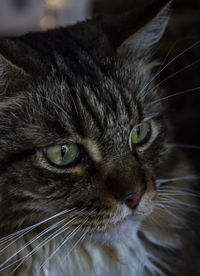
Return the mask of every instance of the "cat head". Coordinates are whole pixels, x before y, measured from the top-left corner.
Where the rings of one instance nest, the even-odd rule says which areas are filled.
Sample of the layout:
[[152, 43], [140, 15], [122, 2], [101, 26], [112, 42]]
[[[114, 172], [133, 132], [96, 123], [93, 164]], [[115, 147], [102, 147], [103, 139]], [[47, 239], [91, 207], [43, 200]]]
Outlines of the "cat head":
[[135, 220], [135, 224], [152, 212], [156, 196], [156, 188], [155, 181], [159, 174], [166, 137], [163, 116], [163, 107], [159, 104], [151, 104], [161, 96], [161, 89], [154, 89], [153, 72], [156, 63], [152, 61], [151, 55], [152, 49], [162, 36], [168, 21], [169, 1], [159, 0], [142, 9], [115, 16], [103, 16], [66, 28], [61, 28], [42, 33], [32, 33], [20, 37], [4, 38], [0, 40], [0, 162], [0, 204], [1, 208], [0, 221], [1, 231], [13, 231], [44, 220], [41, 226], [58, 222], [66, 223], [71, 231], [94, 233], [106, 231], [129, 218]]

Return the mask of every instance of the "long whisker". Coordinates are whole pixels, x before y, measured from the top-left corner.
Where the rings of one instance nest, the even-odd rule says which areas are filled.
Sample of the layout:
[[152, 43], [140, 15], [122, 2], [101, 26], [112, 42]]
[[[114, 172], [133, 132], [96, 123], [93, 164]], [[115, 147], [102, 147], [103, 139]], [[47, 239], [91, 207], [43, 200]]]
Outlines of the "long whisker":
[[175, 61], [180, 57], [193, 48], [199, 44], [200, 44], [200, 40], [196, 42], [189, 47], [187, 48], [179, 54], [174, 58], [167, 63], [160, 71], [156, 73], [152, 79], [145, 85], [139, 93], [138, 92], [137, 98], [139, 98], [148, 86], [154, 81], [157, 76], [171, 64]]
[[[60, 225], [63, 221], [62, 219], [61, 221], [56, 223], [49, 227], [45, 230], [41, 232], [41, 234], [36, 237], [36, 239], [50, 231], [59, 226], [59, 223]], [[1, 248], [0, 253], [2, 253], [4, 251], [14, 243], [22, 237], [21, 235], [20, 237], [19, 237], [15, 239], [10, 243], [2, 249]], [[24, 250], [30, 243], [34, 242], [35, 239], [32, 240], [23, 247]], [[25, 235], [29, 232], [32, 230], [29, 230], [29, 231], [25, 233]], [[3, 264], [0, 264], [0, 269], [2, 265]]]
[[198, 145], [183, 144], [167, 144], [167, 147], [172, 148], [179, 148], [194, 149], [199, 149], [200, 151], [200, 146]]
[[[65, 257], [68, 257], [73, 250], [77, 245], [81, 243], [81, 242], [85, 237], [89, 231], [89, 228], [88, 230], [84, 232], [81, 236], [74, 244]], [[83, 227], [83, 224], [82, 225]]]
[[[66, 236], [54, 251], [46, 260], [42, 265], [41, 264], [40, 270], [43, 269], [43, 268], [58, 251], [65, 243], [67, 243], [68, 240], [76, 234], [77, 234], [77, 233], [84, 224], [89, 220], [89, 216], [88, 216], [83, 223], [74, 229], [70, 234]], [[89, 214], [90, 215], [96, 210], [92, 210], [94, 211]]]
[[180, 206], [180, 205], [189, 207], [194, 208], [198, 208], [198, 206], [191, 203], [179, 200], [178, 199], [171, 196], [172, 195], [163, 194], [162, 197], [163, 195], [162, 200], [164, 202], [170, 202], [176, 205]]
[[182, 196], [196, 197], [200, 197], [200, 194], [196, 194], [188, 192], [175, 191], [163, 190], [161, 191], [159, 191], [157, 192], [161, 194], [162, 195], [168, 194], [167, 195]]
[[55, 215], [52, 216], [40, 222], [23, 229], [9, 235], [0, 239], [0, 243], [5, 243], [5, 241], [8, 242], [6, 241], [18, 235], [23, 233], [24, 234], [27, 230], [29, 233], [29, 229], [31, 232], [31, 230], [36, 228], [36, 227], [40, 226], [45, 223], [57, 217], [70, 212], [76, 209], [77, 208], [71, 208], [73, 209], [68, 209], [60, 212]]
[[187, 187], [178, 187], [163, 185], [165, 186], [159, 186], [157, 190], [159, 194], [160, 193], [165, 192], [169, 193], [173, 193], [186, 195], [190, 196], [199, 197], [200, 195], [200, 193], [195, 191], [192, 187], [191, 189]]
[[166, 179], [160, 179], [156, 180], [156, 184], [161, 184], [171, 182], [173, 182], [185, 180], [196, 180], [200, 178], [200, 174], [195, 174], [197, 175], [190, 175], [179, 177], [170, 178]]
[[162, 207], [162, 209], [164, 209], [168, 208], [173, 210], [176, 208], [173, 206], [167, 205], [166, 202], [162, 201], [158, 201], [155, 203], [155, 207]]
[[189, 89], [182, 91], [174, 93], [170, 95], [156, 100], [151, 102], [150, 104], [153, 104], [158, 103], [162, 101], [166, 100], [170, 98], [184, 94], [185, 94], [196, 91], [200, 90], [200, 87], [194, 87], [196, 88]]
[[189, 192], [194, 191], [194, 189], [189, 187], [181, 186], [176, 186], [166, 185], [162, 185], [164, 186], [159, 186], [158, 190], [159, 188], [159, 190], [162, 189], [168, 189], [173, 190], [171, 189], [178, 191], [184, 191]]
[[153, 90], [154, 90], [160, 86], [162, 84], [173, 77], [189, 68], [196, 64], [200, 62], [200, 59], [198, 59], [198, 60], [186, 66], [179, 70], [167, 77], [163, 80], [161, 81], [156, 85], [146, 92], [145, 95], [146, 96]]
[[186, 227], [186, 225], [182, 217], [181, 219], [179, 216], [175, 215], [175, 213], [171, 211], [167, 208], [171, 207], [166, 204], [162, 205], [164, 206], [160, 205], [159, 204], [158, 208], [159, 206], [164, 208], [164, 209], [169, 215], [173, 217], [185, 227]]
[[34, 94], [41, 98], [46, 100], [48, 102], [52, 104], [62, 111], [63, 113], [64, 114], [65, 114], [68, 119], [69, 116], [63, 108], [55, 102], [49, 98], [48, 98], [37, 93]]
[[[16, 271], [18, 267], [19, 267], [30, 257], [37, 252], [45, 245], [50, 242], [50, 241], [56, 237], [61, 234], [69, 228], [70, 227], [65, 227], [68, 225], [76, 219], [77, 219], [78, 216], [76, 216], [74, 217], [66, 223], [64, 225], [49, 236], [46, 238], [36, 247], [24, 257], [21, 258], [9, 265], [10, 266], [17, 262], [21, 261], [15, 269], [13, 270], [11, 275]], [[43, 235], [38, 236], [31, 241], [30, 244], [36, 240]], [[4, 268], [4, 269], [8, 267], [8, 266]], [[27, 247], [27, 244], [26, 245]]]
[[[16, 252], [12, 255], [0, 265], [0, 269], [1, 267], [2, 269], [1, 268], [0, 271], [6, 270], [5, 269], [10, 267], [16, 263], [18, 263], [20, 261], [25, 259], [26, 257], [26, 256], [19, 259], [13, 262], [5, 267], [2, 267], [21, 252], [27, 247], [30, 245], [39, 238], [43, 236], [49, 232], [53, 230], [59, 226], [64, 220], [64, 219], [61, 221], [56, 223], [44, 230], [38, 235], [32, 239], [22, 247]], [[15, 270], [20, 266], [18, 265], [16, 269]], [[21, 263], [20, 264], [21, 266]]]

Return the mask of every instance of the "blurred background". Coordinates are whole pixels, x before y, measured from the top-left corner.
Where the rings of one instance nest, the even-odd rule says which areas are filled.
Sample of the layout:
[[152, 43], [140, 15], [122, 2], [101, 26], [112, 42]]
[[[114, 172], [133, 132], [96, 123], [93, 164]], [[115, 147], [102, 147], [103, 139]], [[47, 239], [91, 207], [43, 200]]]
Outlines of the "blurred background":
[[84, 19], [90, 16], [91, 12], [91, 0], [0, 0], [0, 34], [16, 34], [28, 32], [28, 31], [43, 30], [54, 28], [57, 26], [72, 24], [76, 22]]
[[[0, 0], [0, 36], [15, 35], [26, 33], [30, 31], [45, 30], [74, 23], [96, 15], [105, 13], [110, 14], [116, 13], [139, 7], [148, 4], [152, 0]], [[178, 58], [159, 75], [158, 80], [162, 80], [180, 70], [182, 71], [176, 74], [162, 84], [167, 90], [169, 94], [200, 87], [200, 63], [198, 60], [200, 52], [200, 44], [197, 43], [200, 39], [200, 0], [174, 0], [172, 7], [172, 16], [167, 30], [161, 42], [156, 49], [156, 57], [165, 64], [189, 47], [190, 49]], [[200, 149], [194, 147], [200, 145], [200, 90], [196, 90], [170, 99], [168, 113], [174, 125], [175, 140], [177, 144], [186, 144], [191, 145], [195, 148], [184, 146], [185, 149], [200, 172]], [[190, 47], [196, 43], [194, 47]]]

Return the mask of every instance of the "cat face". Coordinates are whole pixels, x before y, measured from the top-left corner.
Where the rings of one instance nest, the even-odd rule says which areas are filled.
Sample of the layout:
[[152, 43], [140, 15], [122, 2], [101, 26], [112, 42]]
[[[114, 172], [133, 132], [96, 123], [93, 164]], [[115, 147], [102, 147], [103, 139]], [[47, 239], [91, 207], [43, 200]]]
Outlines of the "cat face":
[[[44, 228], [51, 222], [47, 219], [55, 215], [54, 222], [64, 221], [69, 224], [69, 228], [78, 234], [87, 232], [89, 234], [104, 232], [129, 220], [134, 221], [135, 226], [153, 211], [156, 198], [156, 181], [160, 173], [165, 140], [165, 123], [162, 116], [163, 106], [152, 102], [162, 95], [160, 91], [153, 89], [152, 74], [153, 64], [147, 49], [160, 38], [166, 24], [166, 13], [166, 8], [157, 4], [152, 7], [152, 15], [146, 19], [142, 26], [153, 20], [143, 31], [135, 31], [131, 36], [129, 28], [121, 37], [113, 38], [111, 34], [112, 25], [107, 18], [83, 23], [69, 29], [57, 30], [41, 34], [33, 34], [19, 38], [2, 40], [0, 48], [4, 55], [1, 62], [2, 90], [0, 109], [1, 114], [0, 125], [1, 132], [0, 145], [1, 156], [0, 193], [1, 191], [0, 204], [4, 211], [0, 216], [0, 227], [11, 232], [19, 228], [45, 220]], [[90, 51], [89, 34], [93, 34], [93, 41], [98, 32], [99, 36], [96, 42], [100, 46]], [[145, 84], [150, 83], [148, 91], [144, 93]], [[67, 36], [65, 42], [59, 44], [63, 36]], [[43, 37], [45, 37], [47, 45], [44, 51]], [[89, 29], [88, 40], [83, 38]], [[12, 55], [7, 49], [16, 49]], [[98, 29], [101, 21], [101, 33]], [[128, 17], [127, 26], [131, 23]], [[10, 77], [11, 72], [14, 79]]]

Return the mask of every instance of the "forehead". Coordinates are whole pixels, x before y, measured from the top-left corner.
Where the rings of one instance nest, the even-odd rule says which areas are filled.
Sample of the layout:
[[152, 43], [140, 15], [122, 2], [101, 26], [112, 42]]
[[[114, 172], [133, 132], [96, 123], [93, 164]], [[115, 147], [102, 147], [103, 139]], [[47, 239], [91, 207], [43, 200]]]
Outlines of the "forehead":
[[114, 131], [119, 136], [123, 134], [125, 130], [129, 131], [131, 126], [138, 122], [139, 116], [138, 107], [134, 95], [134, 90], [132, 91], [121, 87], [111, 78], [104, 76], [100, 79], [96, 79], [92, 82], [75, 81], [69, 84], [64, 78], [61, 82], [55, 79], [42, 84], [42, 88], [39, 84], [36, 89], [37, 93], [34, 94], [34, 99], [42, 103], [42, 104], [35, 106], [41, 109], [40, 112], [53, 120], [57, 120], [62, 127], [71, 135], [78, 135], [84, 138], [99, 138], [105, 137]]

